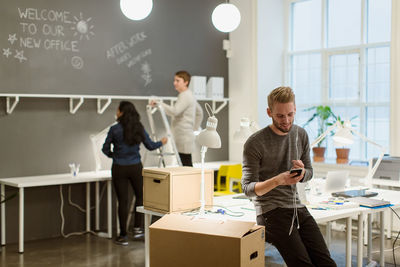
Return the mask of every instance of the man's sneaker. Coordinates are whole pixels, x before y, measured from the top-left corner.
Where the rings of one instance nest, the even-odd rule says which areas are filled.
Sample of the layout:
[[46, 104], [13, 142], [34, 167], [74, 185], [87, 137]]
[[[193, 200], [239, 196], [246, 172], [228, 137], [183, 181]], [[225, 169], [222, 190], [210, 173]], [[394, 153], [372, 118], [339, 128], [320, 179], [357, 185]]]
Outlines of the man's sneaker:
[[115, 243], [121, 245], [125, 246], [128, 245], [128, 241], [126, 236], [118, 236], [115, 241]]

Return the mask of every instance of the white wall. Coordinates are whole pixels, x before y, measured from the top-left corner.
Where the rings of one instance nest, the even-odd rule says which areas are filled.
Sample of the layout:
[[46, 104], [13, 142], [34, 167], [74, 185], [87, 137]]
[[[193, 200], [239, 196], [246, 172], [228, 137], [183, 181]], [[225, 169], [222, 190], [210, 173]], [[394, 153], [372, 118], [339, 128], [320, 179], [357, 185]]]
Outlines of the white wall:
[[392, 26], [391, 47], [391, 115], [390, 122], [391, 120], [390, 137], [390, 154], [393, 156], [400, 156], [400, 107], [399, 103], [400, 99], [400, 78], [399, 74], [400, 70], [400, 11], [400, 5], [399, 1], [393, 0], [392, 3]]
[[242, 18], [240, 26], [230, 34], [230, 38], [233, 54], [229, 61], [229, 96], [230, 100], [229, 109], [229, 160], [234, 161], [241, 162], [242, 158], [242, 144], [233, 142], [233, 132], [239, 128], [240, 118], [247, 117], [255, 121], [263, 128], [271, 122], [266, 114], [267, 101], [266, 98], [270, 91], [275, 88], [282, 85], [283, 79], [283, 54], [285, 47], [284, 5], [286, 1], [278, 0], [252, 0], [246, 1], [234, 0], [230, 2], [237, 6], [241, 13]]
[[256, 36], [257, 22], [256, 20], [257, 0], [234, 0], [230, 2], [237, 6], [241, 13], [241, 22], [238, 28], [230, 34], [230, 38], [232, 51], [233, 55], [229, 59], [228, 69], [229, 73], [229, 96], [230, 100], [229, 107], [229, 160], [234, 161], [241, 162], [242, 154], [242, 144], [233, 142], [233, 132], [239, 128], [240, 118], [244, 117], [248, 117], [254, 121], [257, 117], [257, 41]]
[[258, 0], [258, 29], [257, 33], [258, 45], [258, 78], [258, 123], [260, 127], [264, 127], [271, 123], [271, 119], [266, 115], [267, 101], [267, 95], [275, 88], [283, 85], [284, 77], [284, 52], [286, 48], [286, 41], [285, 8], [285, 1], [277, 0]]

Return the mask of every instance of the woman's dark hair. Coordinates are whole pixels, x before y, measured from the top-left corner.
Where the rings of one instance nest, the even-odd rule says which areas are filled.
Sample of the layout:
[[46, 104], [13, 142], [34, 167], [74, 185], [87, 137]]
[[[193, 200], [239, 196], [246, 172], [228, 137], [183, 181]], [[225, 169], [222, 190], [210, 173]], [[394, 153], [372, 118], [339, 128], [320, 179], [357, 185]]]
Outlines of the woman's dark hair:
[[140, 121], [140, 116], [135, 107], [131, 102], [125, 101], [121, 101], [119, 105], [119, 111], [123, 114], [116, 120], [122, 124], [123, 130], [124, 142], [129, 145], [135, 145], [140, 143], [145, 140], [144, 128]]

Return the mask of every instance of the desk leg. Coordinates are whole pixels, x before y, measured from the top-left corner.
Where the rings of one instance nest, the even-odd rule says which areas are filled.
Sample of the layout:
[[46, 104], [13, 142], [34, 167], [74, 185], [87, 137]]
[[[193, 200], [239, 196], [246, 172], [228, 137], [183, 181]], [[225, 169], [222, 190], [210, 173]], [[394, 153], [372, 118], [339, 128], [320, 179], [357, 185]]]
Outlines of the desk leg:
[[145, 267], [149, 267], [150, 266], [149, 251], [150, 240], [149, 239], [149, 228], [151, 219], [151, 215], [146, 213], [144, 214], [145, 218]]
[[90, 184], [88, 181], [86, 184], [86, 232], [89, 232], [90, 230]]
[[329, 248], [331, 243], [331, 236], [332, 222], [330, 221], [328, 221], [326, 225], [326, 238], [325, 236], [327, 246], [329, 250]]
[[363, 228], [363, 224], [364, 216], [362, 212], [358, 215], [358, 231], [357, 250], [357, 265], [358, 267], [362, 267], [363, 263], [363, 232], [364, 232]]
[[385, 230], [384, 224], [385, 222], [384, 218], [385, 216], [385, 211], [381, 211], [380, 214], [380, 250], [380, 266], [383, 267], [385, 266], [385, 261], [384, 248]]
[[384, 211], [385, 217], [385, 221], [386, 237], [387, 239], [391, 239], [392, 232], [393, 218], [393, 211], [392, 213], [390, 209], [388, 209]]
[[348, 217], [346, 221], [346, 267], [351, 267], [352, 252], [351, 251], [352, 239], [351, 241], [352, 231], [352, 221], [351, 217]]
[[[5, 229], [5, 202], [3, 202], [1, 205], [1, 245], [5, 245], [6, 236]], [[1, 201], [4, 201], [5, 198], [5, 185], [3, 184], [1, 184]]]
[[108, 233], [108, 237], [111, 238], [112, 238], [112, 196], [111, 192], [112, 192], [111, 180], [107, 181], [107, 219]]
[[22, 187], [23, 188], [19, 188], [19, 253], [23, 253], [24, 251], [24, 188]]
[[100, 227], [99, 226], [99, 194], [99, 183], [98, 180], [95, 184], [95, 230], [98, 231], [99, 231]]
[[368, 238], [367, 245], [367, 257], [368, 261], [366, 262], [370, 263], [372, 260], [372, 214], [368, 214], [367, 221], [368, 225], [367, 234]]

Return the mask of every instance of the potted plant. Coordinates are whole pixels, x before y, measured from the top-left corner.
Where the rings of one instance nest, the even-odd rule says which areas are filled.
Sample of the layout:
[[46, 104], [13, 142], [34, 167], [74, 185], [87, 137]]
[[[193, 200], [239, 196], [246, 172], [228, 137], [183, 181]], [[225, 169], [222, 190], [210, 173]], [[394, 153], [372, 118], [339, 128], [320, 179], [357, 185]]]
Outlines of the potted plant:
[[[318, 121], [318, 133], [316, 137], [316, 138], [323, 134], [326, 130], [328, 126], [333, 124], [331, 120], [333, 120], [338, 117], [336, 117], [331, 110], [332, 109], [328, 106], [320, 105], [318, 106], [314, 106], [304, 110], [307, 111], [314, 110], [314, 112], [310, 118], [303, 126], [304, 127], [306, 126], [315, 119], [319, 120]], [[326, 147], [323, 146], [323, 138], [317, 145], [317, 146], [312, 148], [313, 150], [313, 161], [316, 162], [324, 162], [325, 160], [325, 155]]]

